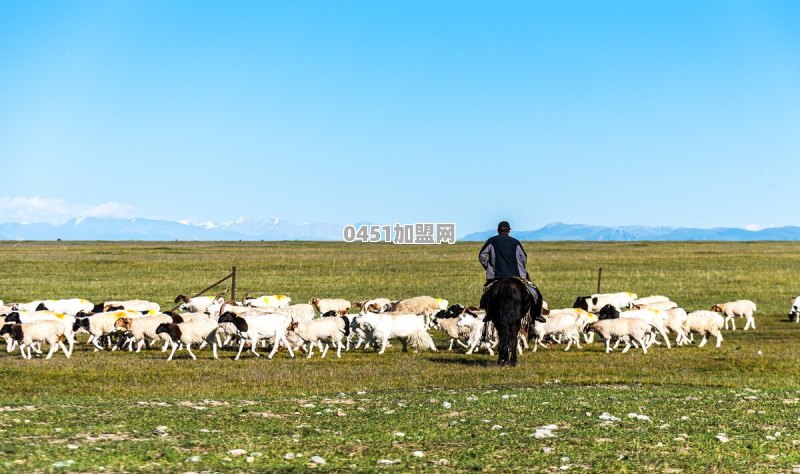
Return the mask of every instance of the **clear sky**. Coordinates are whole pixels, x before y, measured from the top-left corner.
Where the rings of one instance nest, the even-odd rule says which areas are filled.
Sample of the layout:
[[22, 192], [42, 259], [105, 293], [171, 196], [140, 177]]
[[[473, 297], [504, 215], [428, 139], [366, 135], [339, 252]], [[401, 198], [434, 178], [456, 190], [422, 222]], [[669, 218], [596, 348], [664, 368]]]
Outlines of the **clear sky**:
[[534, 229], [551, 222], [615, 225], [632, 224], [703, 227], [800, 225], [800, 1], [410, 1], [62, 1], [2, 0], [0, 14], [0, 221], [61, 221], [80, 215], [112, 216], [224, 222], [240, 217], [343, 224], [367, 221], [377, 223], [456, 222], [460, 233], [494, 228], [498, 220], [508, 219], [516, 230]]

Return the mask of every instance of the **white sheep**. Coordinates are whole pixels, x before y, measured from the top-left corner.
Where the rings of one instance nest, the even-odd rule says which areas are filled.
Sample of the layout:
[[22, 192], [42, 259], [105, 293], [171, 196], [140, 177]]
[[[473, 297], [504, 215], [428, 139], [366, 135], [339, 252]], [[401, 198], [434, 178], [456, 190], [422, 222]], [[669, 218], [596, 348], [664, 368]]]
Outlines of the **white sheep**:
[[324, 299], [314, 298], [308, 302], [318, 310], [321, 315], [332, 311], [341, 316], [347, 314], [351, 306], [351, 302], [341, 298], [328, 298]]
[[572, 307], [583, 309], [590, 312], [596, 312], [608, 304], [620, 309], [629, 308], [633, 305], [633, 301], [637, 299], [637, 294], [630, 292], [618, 292], [620, 293], [596, 294], [585, 296], [578, 297]]
[[724, 321], [724, 328], [727, 329], [730, 321], [732, 331], [736, 329], [734, 318], [738, 317], [742, 317], [746, 319], [744, 330], [746, 330], [750, 327], [755, 328], [754, 313], [756, 310], [756, 304], [749, 300], [737, 300], [732, 302], [716, 304], [711, 307], [711, 311], [722, 313], [725, 315]]
[[567, 346], [565, 351], [568, 351], [573, 343], [580, 349], [580, 334], [588, 323], [591, 322], [597, 318], [591, 313], [578, 309], [578, 312], [571, 312], [551, 311], [545, 318], [547, 322], [543, 323], [534, 320], [534, 346], [533, 351], [536, 352], [539, 345], [543, 345], [542, 341], [548, 336], [557, 335], [567, 339]]
[[618, 338], [624, 341], [626, 345], [622, 352], [625, 353], [630, 349], [631, 338], [640, 346], [645, 354], [647, 353], [647, 346], [645, 338], [651, 326], [648, 322], [642, 319], [634, 318], [620, 318], [614, 319], [606, 319], [593, 322], [586, 325], [585, 331], [592, 331], [596, 333], [604, 339], [606, 348], [605, 352], [608, 353], [612, 351], [610, 343], [612, 338]]
[[427, 333], [425, 321], [414, 313], [394, 313], [368, 313], [357, 318], [360, 322], [361, 326], [365, 328], [370, 339], [380, 343], [379, 354], [383, 354], [388, 344], [388, 340], [392, 338], [400, 338], [403, 348], [403, 352], [407, 351], [408, 344], [416, 350], [430, 349], [433, 351], [437, 351], [431, 336]]
[[291, 297], [282, 294], [270, 295], [265, 295], [255, 298], [247, 298], [247, 293], [242, 302], [244, 307], [245, 306], [278, 309], [288, 307], [291, 302]]
[[441, 310], [432, 320], [432, 324], [444, 332], [450, 337], [450, 341], [448, 351], [452, 351], [454, 342], [456, 342], [460, 345], [465, 348], [469, 347], [463, 340], [467, 342], [472, 331], [472, 326], [467, 324], [459, 325], [459, 316], [464, 313], [461, 312], [453, 317], [444, 317], [446, 312]]
[[71, 351], [62, 342], [66, 339], [64, 325], [58, 321], [37, 321], [37, 322], [18, 324], [5, 324], [0, 330], [0, 335], [9, 334], [11, 338], [19, 344], [21, 354], [23, 358], [32, 359], [31, 346], [35, 343], [46, 343], [50, 345], [50, 349], [45, 359], [50, 359], [55, 351], [60, 347], [68, 359], [71, 355]]
[[707, 336], [710, 335], [716, 337], [716, 348], [720, 348], [723, 338], [721, 332], [724, 326], [724, 319], [722, 315], [713, 311], [700, 310], [688, 314], [684, 328], [685, 334], [694, 333], [702, 334], [703, 338], [698, 347], [703, 347], [707, 342]]
[[288, 327], [288, 331], [287, 340], [291, 343], [297, 345], [309, 344], [309, 348], [307, 358], [312, 356], [314, 344], [325, 343], [321, 357], [324, 358], [328, 350], [328, 341], [332, 342], [337, 348], [337, 357], [341, 358], [342, 338], [350, 334], [350, 321], [344, 316], [339, 317], [325, 318], [301, 322], [292, 322]]
[[668, 310], [673, 309], [678, 307], [678, 304], [672, 301], [659, 301], [657, 302], [648, 303], [640, 304], [634, 304], [631, 308], [635, 310], [638, 309], [664, 310]]
[[386, 298], [377, 298], [361, 302], [353, 302], [352, 308], [356, 309], [360, 309], [360, 314], [365, 314], [369, 312], [376, 313], [380, 313], [388, 311], [392, 304], [392, 301]]
[[180, 295], [175, 299], [175, 303], [181, 303], [179, 308], [181, 311], [196, 312], [202, 313], [206, 311], [207, 307], [215, 303], [221, 304], [224, 300], [224, 292], [213, 297], [207, 296], [198, 296], [190, 298], [184, 295]]
[[[492, 322], [485, 322], [485, 312], [476, 314], [464, 312], [458, 318], [458, 326], [472, 328], [467, 343], [468, 348], [465, 354], [471, 354], [479, 350], [481, 347], [486, 348], [490, 355], [494, 355], [493, 348], [499, 346], [499, 336]], [[484, 334], [487, 340], [484, 342]]]
[[674, 308], [664, 311], [666, 328], [670, 331], [676, 333], [676, 344], [680, 346], [689, 343], [684, 329], [687, 316], [687, 312], [681, 308]]
[[218, 323], [233, 323], [236, 327], [240, 340], [239, 350], [234, 360], [238, 360], [244, 347], [245, 343], [249, 340], [251, 344], [251, 352], [258, 357], [262, 356], [256, 352], [256, 347], [259, 340], [264, 339], [269, 339], [274, 340], [273, 349], [267, 358], [271, 359], [277, 351], [281, 343], [285, 345], [291, 357], [294, 358], [294, 353], [286, 337], [287, 330], [292, 321], [291, 317], [287, 315], [278, 313], [264, 315], [250, 316], [238, 316], [231, 312], [225, 312], [218, 318]]
[[213, 358], [217, 360], [217, 342], [216, 333], [218, 329], [217, 322], [210, 318], [206, 318], [206, 320], [197, 320], [175, 324], [173, 323], [163, 323], [157, 327], [156, 334], [166, 333], [171, 340], [172, 350], [167, 360], [172, 360], [174, 354], [180, 345], [184, 346], [194, 361], [196, 357], [191, 350], [191, 345], [206, 343], [211, 345]]
[[312, 304], [294, 304], [280, 309], [278, 312], [291, 316], [294, 321], [311, 321], [316, 316], [315, 309]]
[[800, 296], [792, 298], [791, 304], [792, 305], [789, 311], [788, 315], [790, 322], [793, 318], [796, 323], [800, 323]]
[[671, 301], [669, 297], [664, 296], [660, 295], [654, 295], [645, 297], [642, 298], [638, 298], [633, 301], [633, 305], [645, 305], [655, 303], [663, 302], [667, 302]]
[[40, 305], [43, 303], [43, 300], [35, 300], [30, 302], [24, 303], [12, 303], [11, 306], [12, 311], [18, 311], [33, 312], [39, 310]]
[[[666, 321], [667, 316], [665, 312], [658, 310], [641, 309], [637, 310], [625, 311], [620, 312], [617, 308], [611, 305], [606, 305], [598, 312], [599, 320], [609, 319], [624, 318], [640, 319], [646, 321], [652, 329], [656, 331], [664, 340], [668, 348], [672, 348], [667, 334]], [[648, 346], [655, 342], [655, 333], [652, 337], [647, 339]]]
[[72, 299], [46, 300], [41, 301], [37, 309], [42, 310], [47, 310], [59, 313], [63, 313], [73, 315], [77, 314], [82, 311], [87, 312], [92, 311], [95, 305], [87, 300], [79, 298], [70, 298]]
[[447, 301], [429, 296], [418, 296], [393, 302], [388, 311], [399, 313], [411, 313], [428, 317], [435, 315], [438, 311], [447, 309]]
[[108, 301], [95, 305], [93, 309], [94, 312], [106, 312], [114, 310], [124, 309], [127, 310], [152, 312], [151, 315], [159, 313], [161, 309], [159, 304], [154, 302], [138, 299], [132, 300]]

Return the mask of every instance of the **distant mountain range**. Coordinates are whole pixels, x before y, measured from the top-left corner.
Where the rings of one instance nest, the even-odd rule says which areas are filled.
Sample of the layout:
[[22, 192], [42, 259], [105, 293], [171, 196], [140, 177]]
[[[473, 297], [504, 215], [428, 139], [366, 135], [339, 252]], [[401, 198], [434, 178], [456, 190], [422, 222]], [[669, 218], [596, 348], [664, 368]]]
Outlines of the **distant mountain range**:
[[77, 218], [60, 225], [36, 223], [29, 224], [13, 223], [0, 224], [0, 240], [132, 240], [155, 241], [183, 240], [188, 241], [247, 240], [342, 240], [342, 227], [337, 225], [321, 224], [295, 224], [275, 218], [267, 221], [240, 219], [236, 221], [223, 224], [208, 222], [197, 224], [137, 218], [131, 219], [105, 218]]
[[[738, 228], [714, 228], [708, 229], [640, 226], [627, 226], [611, 227], [574, 224], [552, 223], [537, 230], [527, 231], [512, 231], [512, 235], [519, 240], [534, 241], [791, 241], [800, 240], [800, 227], [776, 227], [755, 231]], [[469, 234], [459, 239], [469, 241], [482, 241], [496, 234], [494, 230]]]
[[[10, 223], [0, 224], [0, 240], [85, 240], [198, 241], [243, 240], [247, 241], [270, 240], [302, 240], [333, 241], [342, 240], [342, 226], [333, 224], [295, 224], [275, 218], [266, 221], [243, 219], [221, 224], [210, 222], [200, 223], [178, 222], [137, 218], [131, 219], [105, 218], [77, 218], [60, 225], [37, 223]], [[537, 241], [773, 241], [789, 241], [800, 240], [800, 227], [777, 227], [754, 231], [738, 228], [716, 228], [710, 229], [634, 226], [609, 227], [574, 224], [553, 223], [536, 230], [511, 232], [518, 240]], [[497, 233], [493, 230], [468, 234], [458, 239], [465, 241], [482, 241]]]

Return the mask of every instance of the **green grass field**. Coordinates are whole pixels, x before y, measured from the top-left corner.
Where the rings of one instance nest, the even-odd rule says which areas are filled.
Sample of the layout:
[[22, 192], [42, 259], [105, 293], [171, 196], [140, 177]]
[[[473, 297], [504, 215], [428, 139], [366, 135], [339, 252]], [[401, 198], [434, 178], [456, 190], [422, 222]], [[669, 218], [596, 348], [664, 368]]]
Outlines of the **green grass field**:
[[[726, 331], [722, 349], [689, 347], [605, 354], [599, 342], [566, 353], [558, 348], [522, 355], [517, 369], [497, 368], [494, 357], [453, 352], [400, 353], [398, 343], [384, 355], [360, 351], [343, 353], [342, 358], [291, 359], [282, 351], [272, 361], [245, 356], [237, 363], [228, 349], [214, 362], [208, 350], [199, 351], [197, 362], [181, 351], [171, 363], [156, 349], [141, 354], [93, 352], [81, 344], [69, 360], [58, 351], [51, 360], [22, 360], [17, 353], [0, 353], [0, 472], [210, 472], [290, 470], [480, 471], [765, 472], [800, 472], [800, 363], [798, 357], [800, 325], [786, 320], [790, 298], [800, 294], [800, 243], [526, 243], [530, 271], [552, 308], [571, 306], [576, 296], [595, 292], [597, 267], [603, 267], [603, 290], [668, 295], [688, 310], [705, 309], [718, 302], [748, 297], [757, 303], [756, 331]], [[1, 243], [0, 248], [0, 300], [13, 301], [80, 296], [94, 301], [141, 298], [157, 301], [166, 309], [177, 294], [198, 291], [238, 266], [237, 292], [284, 293], [301, 303], [313, 297], [398, 298], [427, 294], [470, 305], [478, 302], [484, 277], [477, 259], [479, 242], [442, 246], [395, 246], [386, 244], [300, 243]], [[446, 347], [444, 335], [432, 330], [440, 348]], [[554, 424], [551, 437], [537, 429]], [[247, 451], [240, 457], [229, 453], [233, 448]], [[620, 420], [601, 421], [603, 412]], [[313, 456], [323, 457], [325, 464], [311, 462]]]

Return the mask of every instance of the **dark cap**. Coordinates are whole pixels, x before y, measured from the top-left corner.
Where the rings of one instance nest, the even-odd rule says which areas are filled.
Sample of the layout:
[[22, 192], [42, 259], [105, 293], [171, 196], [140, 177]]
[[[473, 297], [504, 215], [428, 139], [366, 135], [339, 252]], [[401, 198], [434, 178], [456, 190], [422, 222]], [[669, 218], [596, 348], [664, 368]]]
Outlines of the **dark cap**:
[[497, 230], [499, 232], [511, 230], [509, 222], [505, 221], [501, 221], [498, 225]]

